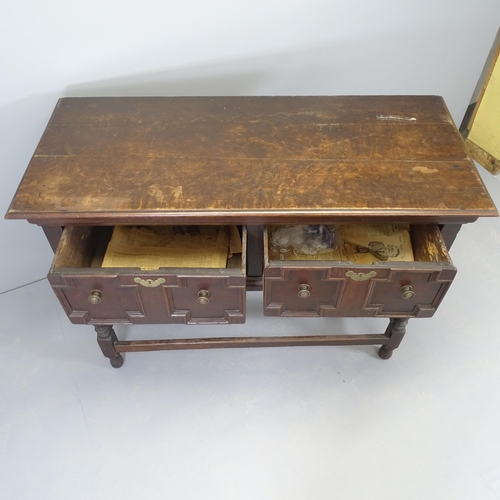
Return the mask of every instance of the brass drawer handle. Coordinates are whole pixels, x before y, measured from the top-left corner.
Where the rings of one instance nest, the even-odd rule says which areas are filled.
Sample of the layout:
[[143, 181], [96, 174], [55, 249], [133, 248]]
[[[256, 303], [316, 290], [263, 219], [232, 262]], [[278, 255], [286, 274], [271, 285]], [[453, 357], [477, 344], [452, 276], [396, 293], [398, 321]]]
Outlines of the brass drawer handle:
[[102, 293], [101, 291], [96, 289], [97, 290], [92, 290], [91, 294], [88, 298], [88, 301], [92, 304], [96, 305], [100, 303], [101, 301]]
[[205, 305], [209, 303], [209, 291], [205, 290], [200, 290], [198, 293], [198, 295], [197, 302], [202, 305]]
[[299, 289], [298, 296], [300, 298], [306, 298], [310, 297], [310, 289], [309, 285], [305, 284], [301, 284], [298, 288]]
[[374, 271], [371, 271], [367, 273], [356, 273], [353, 271], [349, 271], [345, 273], [346, 276], [354, 280], [355, 281], [365, 281], [371, 278], [376, 276], [378, 274]]
[[412, 289], [412, 286], [408, 285], [406, 285], [401, 288], [402, 294], [402, 298], [406, 300], [411, 299], [415, 294]]
[[159, 278], [155, 280], [150, 279], [144, 280], [138, 277], [136, 277], [133, 281], [145, 287], [149, 287], [151, 288], [156, 287], [165, 282], [165, 278]]

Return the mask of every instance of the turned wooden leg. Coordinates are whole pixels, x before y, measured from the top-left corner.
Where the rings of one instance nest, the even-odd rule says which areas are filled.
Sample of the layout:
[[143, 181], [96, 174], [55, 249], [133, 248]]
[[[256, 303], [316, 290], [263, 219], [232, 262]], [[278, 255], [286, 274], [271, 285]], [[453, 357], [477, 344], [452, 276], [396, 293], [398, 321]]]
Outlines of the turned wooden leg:
[[110, 359], [110, 364], [115, 368], [120, 368], [123, 364], [124, 360], [121, 354], [117, 353], [114, 347], [114, 343], [118, 340], [114, 330], [111, 325], [96, 325], [95, 330], [97, 334], [97, 341], [99, 345], [104, 356]]
[[405, 334], [406, 330], [406, 326], [408, 322], [408, 318], [392, 318], [386, 331], [385, 334], [390, 337], [388, 344], [384, 345], [380, 348], [378, 353], [381, 359], [389, 359], [392, 355], [393, 351], [399, 346]]

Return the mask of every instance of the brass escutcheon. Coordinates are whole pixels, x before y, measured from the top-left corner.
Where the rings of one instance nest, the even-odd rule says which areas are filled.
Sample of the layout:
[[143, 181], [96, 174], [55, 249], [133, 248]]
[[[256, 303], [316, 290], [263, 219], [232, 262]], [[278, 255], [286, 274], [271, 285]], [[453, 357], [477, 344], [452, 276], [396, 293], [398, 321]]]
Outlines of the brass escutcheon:
[[356, 273], [353, 271], [349, 271], [345, 273], [346, 276], [354, 280], [355, 281], [365, 281], [371, 278], [376, 276], [378, 274], [374, 271], [371, 271], [367, 273]]
[[155, 280], [150, 279], [144, 280], [138, 277], [136, 277], [133, 281], [145, 287], [152, 287], [150, 288], [156, 287], [165, 282], [165, 278], [159, 278]]

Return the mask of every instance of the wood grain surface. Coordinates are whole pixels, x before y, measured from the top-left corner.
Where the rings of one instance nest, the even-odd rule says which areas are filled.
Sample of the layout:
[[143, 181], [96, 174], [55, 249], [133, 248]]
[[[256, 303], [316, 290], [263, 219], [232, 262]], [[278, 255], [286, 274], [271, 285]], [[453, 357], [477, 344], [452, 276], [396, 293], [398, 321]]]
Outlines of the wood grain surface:
[[42, 224], [93, 223], [251, 223], [294, 222], [306, 216], [310, 220], [358, 220], [377, 219], [459, 223], [473, 221], [478, 217], [498, 215], [442, 99], [434, 96], [361, 96], [313, 97], [209, 97], [65, 98], [60, 100], [30, 163], [6, 216]]

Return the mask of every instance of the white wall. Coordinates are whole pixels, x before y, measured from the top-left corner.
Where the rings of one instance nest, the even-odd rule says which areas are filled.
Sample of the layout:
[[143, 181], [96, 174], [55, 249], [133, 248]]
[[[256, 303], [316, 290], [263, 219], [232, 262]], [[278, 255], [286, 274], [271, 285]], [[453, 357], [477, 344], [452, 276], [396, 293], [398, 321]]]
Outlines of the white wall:
[[[245, 2], [217, 0], [188, 0], [174, 2], [167, 0], [87, 0], [81, 3], [62, 0], [20, 0], [2, 3], [0, 11], [0, 167], [3, 181], [0, 185], [0, 212], [5, 212], [58, 98], [62, 96], [116, 95], [401, 94], [438, 94], [444, 96], [456, 122], [460, 123], [498, 28], [500, 5], [499, 0], [343, 0], [254, 0]], [[1, 221], [0, 226], [1, 292], [44, 277], [51, 261], [51, 252], [40, 228], [21, 221]]]

